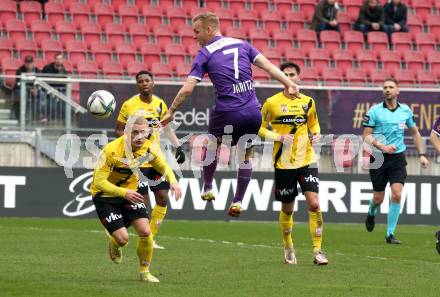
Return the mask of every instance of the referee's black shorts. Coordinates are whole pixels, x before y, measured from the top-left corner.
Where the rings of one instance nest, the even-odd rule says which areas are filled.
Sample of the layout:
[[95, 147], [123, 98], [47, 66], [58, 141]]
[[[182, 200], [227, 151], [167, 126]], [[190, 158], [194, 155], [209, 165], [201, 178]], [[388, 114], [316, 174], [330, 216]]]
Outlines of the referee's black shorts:
[[[382, 166], [377, 169], [370, 169], [369, 172], [370, 178], [372, 182], [374, 192], [380, 192], [384, 191], [388, 182], [391, 184], [395, 183], [399, 183], [404, 184], [406, 180], [407, 174], [406, 168], [407, 162], [404, 153], [390, 154], [383, 154], [384, 158], [384, 162]], [[370, 163], [374, 163], [374, 158], [372, 155], [370, 158]]]

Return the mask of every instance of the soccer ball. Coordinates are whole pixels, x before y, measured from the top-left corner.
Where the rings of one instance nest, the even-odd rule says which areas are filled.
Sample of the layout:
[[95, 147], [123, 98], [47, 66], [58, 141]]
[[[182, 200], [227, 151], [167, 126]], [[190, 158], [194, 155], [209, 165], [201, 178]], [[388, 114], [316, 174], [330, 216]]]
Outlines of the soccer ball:
[[97, 90], [90, 95], [88, 99], [87, 106], [88, 111], [94, 116], [101, 119], [108, 118], [114, 111], [116, 106], [116, 102], [114, 96], [109, 92], [105, 90]]

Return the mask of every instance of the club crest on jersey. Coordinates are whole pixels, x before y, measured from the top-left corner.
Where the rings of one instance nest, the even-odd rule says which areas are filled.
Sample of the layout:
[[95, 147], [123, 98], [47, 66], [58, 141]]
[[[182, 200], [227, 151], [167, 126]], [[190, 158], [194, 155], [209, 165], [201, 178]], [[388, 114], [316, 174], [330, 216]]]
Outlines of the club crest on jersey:
[[288, 108], [287, 105], [283, 104], [281, 106], [281, 112], [286, 113], [288, 112]]

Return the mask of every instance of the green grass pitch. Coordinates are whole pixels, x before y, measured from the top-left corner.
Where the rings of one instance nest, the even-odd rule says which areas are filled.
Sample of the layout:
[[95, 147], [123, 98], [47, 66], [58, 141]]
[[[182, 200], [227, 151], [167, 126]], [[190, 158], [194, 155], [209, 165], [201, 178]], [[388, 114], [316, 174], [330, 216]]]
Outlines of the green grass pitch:
[[307, 223], [296, 224], [294, 228], [294, 240], [299, 265], [291, 266], [282, 263], [282, 249], [278, 225], [274, 222], [268, 223], [186, 221], [165, 221], [157, 240], [166, 250], [155, 250], [151, 271], [161, 280], [161, 284], [149, 284], [138, 281], [135, 237], [131, 235], [131, 241], [124, 251], [123, 264], [115, 265], [108, 259], [106, 238], [97, 219], [23, 219], [1, 218], [0, 223], [0, 296], [76, 296], [148, 296], [152, 297], [181, 296], [344, 296], [440, 296], [440, 257], [435, 250], [434, 233], [437, 227], [398, 225], [397, 236], [404, 243], [399, 246], [386, 245], [384, 241], [385, 225], [378, 225], [373, 233], [366, 232], [361, 224], [324, 224], [324, 248], [331, 264], [318, 267], [312, 264], [311, 243]]

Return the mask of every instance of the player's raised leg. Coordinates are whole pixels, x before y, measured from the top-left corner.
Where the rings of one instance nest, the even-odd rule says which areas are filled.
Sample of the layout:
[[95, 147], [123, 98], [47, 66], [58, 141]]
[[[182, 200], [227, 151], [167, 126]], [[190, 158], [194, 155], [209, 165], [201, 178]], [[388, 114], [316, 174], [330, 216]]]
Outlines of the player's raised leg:
[[203, 190], [201, 194], [201, 199], [205, 201], [210, 201], [215, 200], [215, 196], [212, 190], [212, 185], [218, 161], [219, 145], [211, 140], [207, 140], [202, 150], [202, 161], [204, 162], [203, 169]]
[[122, 261], [122, 247], [123, 247], [128, 244], [129, 238], [129, 236], [126, 228], [124, 227], [123, 227], [116, 230], [110, 234], [106, 229], [105, 231], [107, 236], [109, 240], [109, 256], [112, 261], [117, 264], [120, 264]]
[[282, 203], [282, 208], [279, 215], [279, 223], [281, 231], [284, 249], [284, 259], [285, 263], [293, 265], [297, 263], [295, 252], [293, 245], [292, 233], [293, 225], [293, 208], [294, 202], [290, 202], [288, 203]]

